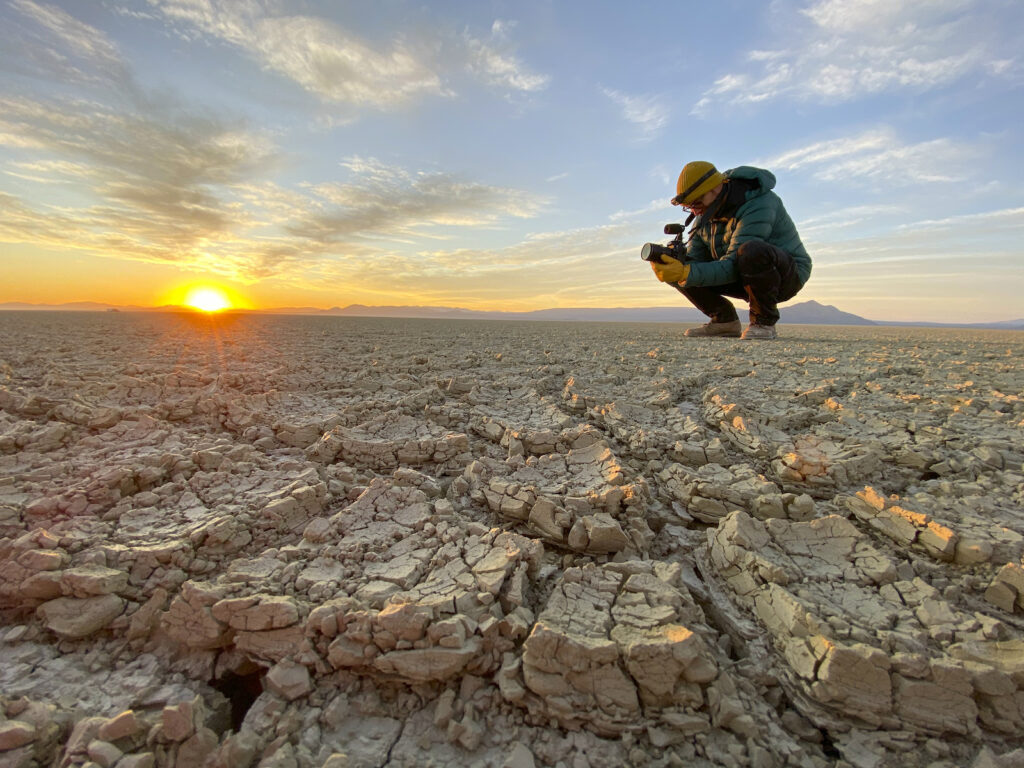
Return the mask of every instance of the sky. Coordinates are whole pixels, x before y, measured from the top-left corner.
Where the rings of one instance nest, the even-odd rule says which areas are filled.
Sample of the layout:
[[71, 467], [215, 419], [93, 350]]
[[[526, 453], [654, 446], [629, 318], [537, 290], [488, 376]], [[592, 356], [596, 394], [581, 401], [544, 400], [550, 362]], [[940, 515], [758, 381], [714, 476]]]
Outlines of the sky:
[[814, 262], [812, 277], [794, 301], [815, 300], [874, 320], [980, 322], [1024, 318], [1024, 62], [1021, 51], [1024, 5], [1018, 0], [673, 0], [662, 2], [315, 0], [0, 0], [0, 302], [62, 303], [80, 300], [159, 307], [199, 283], [223, 287], [236, 305], [254, 308], [419, 305], [519, 311], [558, 307], [643, 307], [687, 303], [638, 258], [643, 242], [666, 240], [661, 228], [682, 215], [670, 203], [682, 165], [691, 160], [768, 168]]

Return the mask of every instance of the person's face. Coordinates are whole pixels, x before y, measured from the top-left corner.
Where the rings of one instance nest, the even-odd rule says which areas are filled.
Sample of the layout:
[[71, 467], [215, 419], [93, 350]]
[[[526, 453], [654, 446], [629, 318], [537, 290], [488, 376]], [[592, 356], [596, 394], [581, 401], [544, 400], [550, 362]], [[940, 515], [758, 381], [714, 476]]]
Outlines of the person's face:
[[715, 199], [721, 190], [721, 184], [714, 189], [706, 193], [698, 199], [683, 207], [690, 209], [690, 211], [699, 216], [703, 214]]

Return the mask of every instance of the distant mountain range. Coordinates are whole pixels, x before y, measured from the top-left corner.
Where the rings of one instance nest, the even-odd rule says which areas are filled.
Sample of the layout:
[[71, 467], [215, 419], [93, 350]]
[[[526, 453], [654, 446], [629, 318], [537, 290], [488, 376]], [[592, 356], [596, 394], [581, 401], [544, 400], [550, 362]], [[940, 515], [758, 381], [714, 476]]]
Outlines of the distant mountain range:
[[[707, 321], [704, 315], [694, 308], [685, 306], [667, 306], [632, 308], [569, 308], [537, 310], [526, 312], [484, 311], [445, 307], [411, 306], [369, 306], [355, 304], [340, 308], [287, 307], [264, 310], [232, 310], [240, 313], [364, 317], [380, 317], [452, 319], [493, 319], [539, 321], [614, 322], [668, 322], [699, 323]], [[984, 323], [952, 323], [875, 321], [811, 300], [781, 307], [782, 322], [789, 324], [876, 326], [876, 325], [1024, 330], [1024, 319]], [[8, 302], [0, 304], [0, 310], [165, 312], [192, 311], [188, 308], [172, 305], [157, 307], [123, 306], [92, 302], [77, 302], [55, 305]], [[747, 322], [748, 312], [739, 310], [740, 320]]]

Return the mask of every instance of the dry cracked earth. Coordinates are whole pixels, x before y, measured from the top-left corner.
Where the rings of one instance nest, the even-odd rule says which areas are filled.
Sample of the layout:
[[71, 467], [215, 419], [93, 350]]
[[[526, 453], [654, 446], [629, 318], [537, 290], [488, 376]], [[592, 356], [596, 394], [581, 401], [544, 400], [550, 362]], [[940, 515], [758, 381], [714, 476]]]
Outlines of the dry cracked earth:
[[344, 766], [666, 766], [1002, 768], [1024, 764], [1024, 333], [785, 326], [777, 343], [685, 338], [676, 326], [477, 322], [198, 315], [4, 313], [0, 329], [0, 766], [340, 768]]

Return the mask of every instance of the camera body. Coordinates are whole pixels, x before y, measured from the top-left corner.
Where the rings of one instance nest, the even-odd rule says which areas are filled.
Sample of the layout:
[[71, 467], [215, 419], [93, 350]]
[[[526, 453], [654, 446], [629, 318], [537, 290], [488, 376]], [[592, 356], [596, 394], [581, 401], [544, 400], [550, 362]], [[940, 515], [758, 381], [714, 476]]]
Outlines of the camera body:
[[641, 258], [646, 261], [656, 263], [667, 263], [663, 257], [673, 258], [682, 261], [685, 257], [685, 245], [682, 239], [684, 225], [677, 223], [665, 224], [664, 231], [665, 235], [675, 235], [675, 239], [667, 246], [651, 243], [644, 244], [641, 249]]

